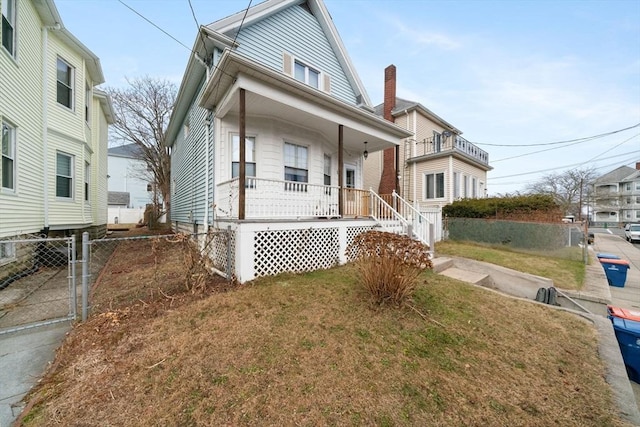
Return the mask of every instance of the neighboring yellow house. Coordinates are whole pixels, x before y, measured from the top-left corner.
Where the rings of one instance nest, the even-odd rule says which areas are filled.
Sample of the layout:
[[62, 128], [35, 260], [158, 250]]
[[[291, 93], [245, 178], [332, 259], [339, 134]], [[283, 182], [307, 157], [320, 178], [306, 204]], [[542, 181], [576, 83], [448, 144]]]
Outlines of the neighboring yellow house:
[[[99, 59], [64, 27], [53, 0], [0, 0], [2, 15], [0, 58], [0, 122], [2, 135], [0, 173], [0, 239], [39, 233], [71, 234], [86, 231], [99, 236], [105, 234], [107, 219], [107, 149], [108, 127], [113, 121], [113, 112], [108, 95], [96, 88], [104, 79]], [[0, 263], [11, 259], [16, 253], [9, 243], [0, 243]]]
[[365, 188], [371, 188], [383, 194], [390, 193], [393, 188], [398, 194], [421, 211], [431, 208], [440, 208], [462, 198], [479, 198], [486, 197], [487, 172], [493, 168], [489, 164], [488, 153], [460, 136], [462, 132], [419, 103], [395, 97], [395, 67], [392, 66], [385, 70], [385, 103], [375, 106], [376, 114], [383, 116], [390, 115], [385, 119], [393, 121], [397, 125], [413, 132], [415, 136], [404, 141], [398, 148], [396, 152], [390, 151], [386, 153], [379, 151], [370, 154], [365, 162], [364, 177]]

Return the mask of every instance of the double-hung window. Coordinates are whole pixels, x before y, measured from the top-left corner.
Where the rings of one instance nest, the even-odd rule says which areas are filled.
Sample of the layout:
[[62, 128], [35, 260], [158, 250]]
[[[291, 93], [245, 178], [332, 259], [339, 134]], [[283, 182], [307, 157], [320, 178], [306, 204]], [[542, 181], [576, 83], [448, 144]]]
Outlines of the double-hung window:
[[425, 198], [428, 199], [444, 198], [444, 173], [434, 173], [430, 174], [425, 174]]
[[91, 88], [88, 83], [86, 83], [85, 88], [85, 120], [87, 124], [90, 124], [90, 112], [91, 92]]
[[[255, 137], [245, 137], [245, 154], [246, 176], [249, 177], [256, 177], [255, 145]], [[239, 176], [240, 164], [240, 140], [239, 135], [233, 135], [232, 140], [232, 177], [234, 178]]]
[[297, 60], [294, 60], [294, 78], [315, 88], [320, 89], [320, 72]]
[[63, 153], [58, 152], [56, 155], [56, 197], [69, 199], [73, 198], [73, 156]]
[[2, 0], [2, 5], [1, 9], [2, 13], [2, 46], [13, 56], [15, 56], [15, 49], [16, 39], [15, 35], [16, 15], [16, 0]]
[[456, 200], [460, 198], [460, 173], [458, 172], [454, 172], [453, 175], [454, 195], [454, 199]]
[[301, 182], [306, 184], [308, 181], [308, 148], [306, 147], [289, 143], [284, 143], [284, 177], [285, 181], [289, 181], [285, 186], [285, 190], [300, 191], [306, 191], [306, 185], [292, 184]]
[[62, 58], [57, 58], [57, 102], [73, 110], [73, 98], [74, 76], [74, 69], [66, 62]]
[[15, 164], [16, 142], [15, 129], [7, 123], [3, 121], [2, 123], [1, 136], [1, 161], [0, 165], [1, 179], [1, 187], [5, 189], [15, 190], [15, 183], [16, 169]]

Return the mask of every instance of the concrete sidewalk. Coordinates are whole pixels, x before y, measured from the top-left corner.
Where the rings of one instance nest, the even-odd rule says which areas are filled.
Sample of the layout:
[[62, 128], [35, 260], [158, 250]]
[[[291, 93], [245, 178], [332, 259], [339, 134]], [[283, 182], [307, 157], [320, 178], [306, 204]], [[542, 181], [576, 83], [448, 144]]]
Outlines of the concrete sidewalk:
[[61, 344], [66, 334], [72, 328], [69, 320], [52, 325], [4, 334], [0, 334], [0, 427], [10, 427], [22, 410], [22, 399], [28, 392], [40, 379], [49, 365], [55, 358], [55, 351]]
[[[640, 250], [619, 236], [606, 233], [597, 233], [592, 248], [597, 253], [608, 253], [616, 255], [625, 260], [629, 261], [630, 267], [627, 273], [627, 278], [624, 287], [608, 286], [611, 297], [611, 305], [637, 311], [640, 311]], [[603, 272], [601, 266], [594, 263]]]

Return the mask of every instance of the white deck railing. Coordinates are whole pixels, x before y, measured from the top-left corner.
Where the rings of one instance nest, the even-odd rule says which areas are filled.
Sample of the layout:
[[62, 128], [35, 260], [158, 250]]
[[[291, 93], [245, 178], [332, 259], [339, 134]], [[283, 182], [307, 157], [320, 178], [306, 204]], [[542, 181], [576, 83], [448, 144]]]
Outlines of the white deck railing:
[[[339, 188], [335, 186], [316, 185], [307, 183], [247, 177], [245, 192], [245, 219], [253, 219], [312, 218], [331, 217], [338, 217], [338, 200]], [[220, 184], [216, 187], [217, 195], [216, 215], [221, 218], [238, 218], [239, 184], [239, 179], [235, 178]]]

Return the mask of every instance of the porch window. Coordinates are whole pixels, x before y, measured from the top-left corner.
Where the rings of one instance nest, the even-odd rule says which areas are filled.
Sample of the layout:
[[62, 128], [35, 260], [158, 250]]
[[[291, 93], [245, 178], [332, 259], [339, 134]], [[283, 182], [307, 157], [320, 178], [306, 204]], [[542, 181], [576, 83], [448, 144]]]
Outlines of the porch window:
[[57, 102], [73, 110], [73, 89], [74, 83], [73, 68], [66, 62], [59, 57], [57, 60]]
[[331, 158], [330, 156], [325, 154], [324, 157], [324, 185], [330, 186], [331, 184]]
[[2, 0], [2, 46], [13, 56], [15, 56], [15, 42], [16, 4], [16, 0]]
[[56, 197], [73, 199], [73, 156], [62, 153], [57, 153], [56, 158]]
[[306, 147], [289, 143], [284, 143], [284, 180], [290, 182], [285, 185], [285, 190], [294, 191], [306, 191], [306, 186], [302, 186], [292, 183], [299, 182], [308, 183], [308, 148]]
[[473, 177], [472, 180], [472, 196], [473, 198], [477, 198], [477, 181], [475, 177]]
[[444, 173], [435, 173], [431, 174], [425, 174], [425, 198], [427, 199], [444, 198]]
[[320, 72], [297, 60], [294, 60], [294, 78], [315, 88], [320, 89]]
[[10, 190], [15, 190], [15, 129], [7, 123], [3, 121], [2, 126], [1, 155], [1, 162], [0, 166], [1, 176], [1, 187]]
[[464, 177], [463, 175], [463, 197], [468, 198], [470, 193], [469, 192], [469, 177], [465, 175]]
[[[256, 177], [255, 146], [255, 137], [245, 137], [245, 145], [246, 155], [245, 153], [246, 175], [249, 177]], [[232, 178], [239, 177], [240, 155], [240, 139], [239, 135], [233, 135], [232, 140]]]

